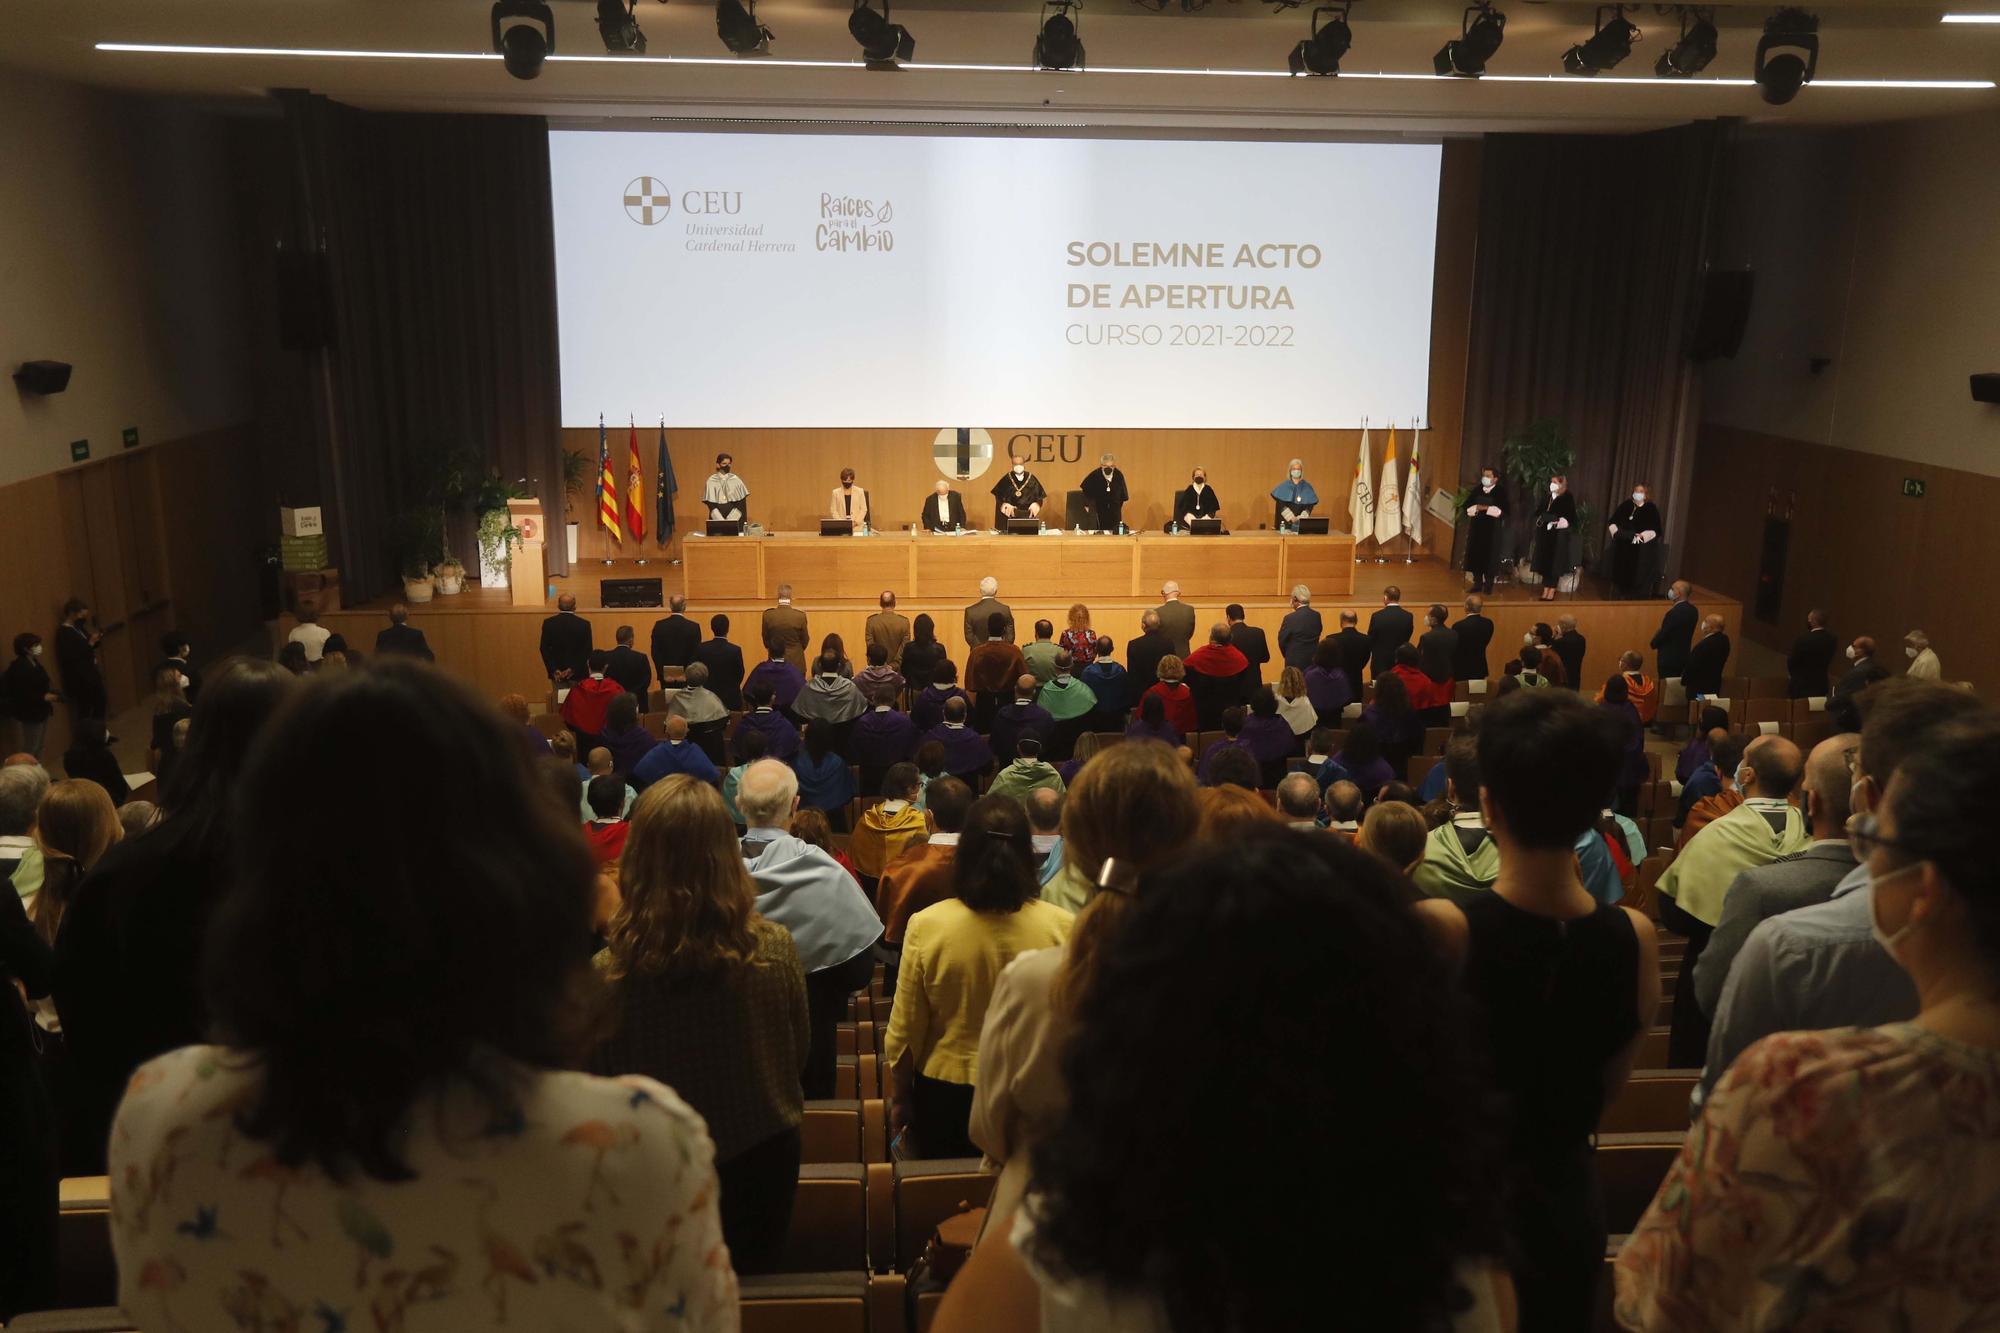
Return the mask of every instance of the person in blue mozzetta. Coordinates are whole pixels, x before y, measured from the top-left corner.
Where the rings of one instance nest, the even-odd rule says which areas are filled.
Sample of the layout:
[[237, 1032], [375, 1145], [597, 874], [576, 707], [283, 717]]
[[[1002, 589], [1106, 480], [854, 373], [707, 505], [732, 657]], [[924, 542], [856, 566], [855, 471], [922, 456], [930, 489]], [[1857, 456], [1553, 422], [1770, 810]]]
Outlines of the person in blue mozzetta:
[[1319, 501], [1315, 490], [1305, 479], [1302, 459], [1295, 458], [1290, 461], [1287, 477], [1269, 492], [1275, 503], [1275, 521], [1278, 526], [1288, 526], [1311, 513]]

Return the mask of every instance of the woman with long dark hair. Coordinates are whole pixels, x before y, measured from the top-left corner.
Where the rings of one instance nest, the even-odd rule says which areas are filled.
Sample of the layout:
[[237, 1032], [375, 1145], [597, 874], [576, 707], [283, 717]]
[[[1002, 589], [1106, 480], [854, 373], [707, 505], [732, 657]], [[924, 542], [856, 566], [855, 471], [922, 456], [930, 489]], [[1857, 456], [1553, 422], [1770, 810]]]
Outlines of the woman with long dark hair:
[[712, 785], [675, 774], [650, 786], [633, 808], [619, 875], [622, 901], [598, 965], [611, 987], [615, 1028], [592, 1057], [591, 1068], [605, 1074], [642, 1074], [668, 1084], [704, 1118], [715, 1144], [724, 1236], [738, 1272], [759, 1271], [773, 1263], [786, 1233], [797, 1183], [803, 1103], [800, 1075], [808, 1053], [809, 1031], [804, 969], [789, 932], [755, 913], [755, 886], [745, 868], [730, 815]]
[[908, 1129], [918, 1157], [957, 1157], [975, 1154], [966, 1131], [978, 1077], [979, 1035], [998, 976], [1019, 953], [1058, 945], [1069, 935], [1072, 913], [1039, 899], [1039, 870], [1024, 809], [1019, 800], [989, 795], [971, 804], [952, 864], [954, 896], [914, 914], [906, 927], [898, 981], [884, 1052], [893, 1080], [891, 1124], [897, 1131]]
[[[721, 1236], [712, 1146], [698, 1116], [660, 1083], [556, 1072], [577, 1051], [590, 971], [594, 868], [573, 814], [550, 801], [500, 714], [466, 688], [418, 662], [394, 661], [309, 686], [290, 702], [255, 749], [230, 808], [235, 870], [213, 922], [203, 971], [217, 1045], [195, 1045], [142, 1066], [129, 1087], [112, 1133], [112, 1232], [126, 1313], [148, 1327], [194, 1325], [215, 1311], [253, 1310], [264, 1327], [319, 1310], [367, 1312], [387, 1328], [416, 1306], [436, 1326], [735, 1328], [737, 1291]], [[317, 837], [319, 829], [366, 830], [367, 837]]]
[[[1399, 875], [1366, 854], [1319, 835], [1273, 828], [1144, 875], [1074, 1003], [1074, 1028], [1062, 1060], [1069, 1106], [1033, 1151], [1029, 1198], [957, 1275], [934, 1326], [938, 1333], [1126, 1333], [1346, 1329], [1407, 1333], [1510, 1329], [1510, 1286], [1494, 1260], [1504, 1249], [1488, 1085], [1468, 1012]], [[1203, 977], [1203, 1004], [1184, 1004], [1191, 975]], [[1187, 1051], [1203, 1051], [1201, 1070], [1189, 1070]], [[1356, 1087], [1354, 1070], [1369, 1070], [1366, 1090]]]

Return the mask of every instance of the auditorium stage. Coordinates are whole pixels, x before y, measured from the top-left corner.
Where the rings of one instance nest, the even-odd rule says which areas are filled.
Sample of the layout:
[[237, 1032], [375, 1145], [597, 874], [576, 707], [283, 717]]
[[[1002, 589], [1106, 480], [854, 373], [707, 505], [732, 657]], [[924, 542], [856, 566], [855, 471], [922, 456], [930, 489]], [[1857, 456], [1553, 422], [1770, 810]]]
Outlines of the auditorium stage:
[[[482, 589], [468, 582], [465, 592], [411, 608], [410, 623], [424, 630], [440, 664], [492, 696], [516, 691], [537, 699], [547, 690], [538, 655], [539, 623], [554, 607], [513, 607], [506, 589]], [[1505, 583], [1485, 600], [1496, 629], [1491, 661], [1495, 673], [1534, 623], [1573, 613], [1587, 642], [1585, 680], [1601, 679], [1616, 668], [1618, 654], [1632, 647], [1644, 652], [1650, 670], [1653, 655], [1647, 645], [1668, 603], [1612, 599], [1600, 581], [1587, 578], [1578, 594], [1543, 604], [1538, 590]], [[962, 608], [977, 599], [976, 577], [928, 596], [911, 596], [907, 587], [875, 580], [839, 597], [797, 596], [797, 605], [807, 613], [814, 645], [827, 633], [841, 633], [850, 655], [860, 659], [864, 625], [883, 587], [894, 587], [904, 615], [930, 614], [954, 661], [963, 662]], [[1364, 629], [1387, 584], [1397, 584], [1421, 631], [1423, 612], [1432, 602], [1442, 602], [1456, 621], [1466, 589], [1464, 574], [1438, 560], [1420, 557], [1412, 563], [1350, 563], [1352, 593], [1329, 593], [1308, 578], [1328, 633], [1337, 629], [1340, 610], [1356, 610]], [[666, 612], [655, 608], [604, 609], [600, 587], [604, 579], [660, 578], [665, 594], [688, 591], [685, 566], [657, 557], [580, 564], [569, 577], [550, 580], [555, 592], [573, 591], [601, 646], [611, 646], [618, 625], [633, 625], [638, 649], [645, 652], [651, 624]], [[1139, 595], [1079, 596], [1064, 592], [1040, 593], [1017, 585], [1002, 569], [999, 598], [1014, 611], [1021, 638], [1031, 638], [1034, 620], [1045, 617], [1062, 629], [1072, 601], [1089, 605], [1093, 626], [1123, 645], [1138, 633], [1139, 612], [1158, 604], [1157, 583]], [[1218, 621], [1227, 602], [1242, 602], [1249, 622], [1266, 630], [1275, 653], [1277, 628], [1289, 609], [1288, 598], [1274, 593], [1192, 592], [1209, 584], [1199, 561], [1177, 574], [1202, 626]], [[731, 617], [730, 638], [744, 649], [747, 664], [759, 659], [758, 625], [765, 598], [705, 596], [694, 590], [688, 612], [704, 626], [718, 612]], [[368, 653], [394, 599], [387, 597], [323, 615], [320, 622]], [[1693, 598], [1701, 611], [1720, 613], [1739, 644], [1740, 604], [1699, 588]], [[1024, 547], [1055, 539], [996, 539]], [[1216, 549], [1212, 542], [1200, 542], [1195, 552]]]

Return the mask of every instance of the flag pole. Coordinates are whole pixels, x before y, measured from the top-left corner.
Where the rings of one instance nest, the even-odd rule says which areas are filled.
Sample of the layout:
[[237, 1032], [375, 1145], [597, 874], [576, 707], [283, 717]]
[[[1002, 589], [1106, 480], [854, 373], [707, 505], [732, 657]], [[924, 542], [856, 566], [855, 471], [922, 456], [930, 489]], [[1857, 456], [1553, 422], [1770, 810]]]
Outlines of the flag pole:
[[[1414, 551], [1416, 540], [1415, 532], [1406, 523], [1404, 534], [1406, 544], [1405, 565], [1415, 563]], [[1410, 488], [1417, 492], [1417, 512], [1419, 524], [1423, 513], [1420, 489], [1420, 478], [1416, 469], [1413, 465], [1409, 479]], [[1413, 417], [1412, 431], [1413, 441], [1420, 440], [1420, 428]], [[1420, 462], [1420, 455], [1416, 454], [1413, 445], [1413, 458]]]

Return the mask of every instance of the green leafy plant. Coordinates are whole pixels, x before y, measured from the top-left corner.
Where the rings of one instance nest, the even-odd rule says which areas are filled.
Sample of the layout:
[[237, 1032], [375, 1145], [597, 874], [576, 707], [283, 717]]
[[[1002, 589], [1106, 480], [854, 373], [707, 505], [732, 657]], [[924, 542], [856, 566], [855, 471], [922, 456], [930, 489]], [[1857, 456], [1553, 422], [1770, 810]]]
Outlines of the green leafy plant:
[[483, 567], [496, 567], [511, 570], [512, 547], [521, 540], [522, 534], [518, 526], [513, 523], [507, 509], [503, 507], [480, 513], [476, 535]]
[[427, 504], [411, 505], [393, 516], [388, 525], [388, 540], [391, 556], [401, 576], [407, 579], [422, 579], [429, 575], [432, 561], [442, 545], [442, 514]]
[[573, 503], [589, 486], [596, 463], [595, 457], [579, 451], [564, 449], [561, 453], [561, 486], [564, 498], [566, 520], [573, 515]]
[[1568, 472], [1575, 465], [1576, 455], [1564, 425], [1556, 418], [1544, 417], [1508, 434], [1502, 444], [1503, 464], [1509, 477], [1532, 496], [1546, 485], [1550, 477]]

